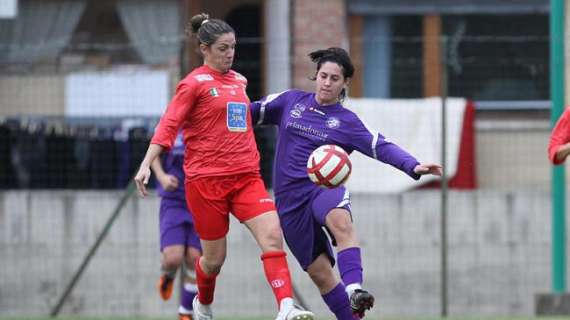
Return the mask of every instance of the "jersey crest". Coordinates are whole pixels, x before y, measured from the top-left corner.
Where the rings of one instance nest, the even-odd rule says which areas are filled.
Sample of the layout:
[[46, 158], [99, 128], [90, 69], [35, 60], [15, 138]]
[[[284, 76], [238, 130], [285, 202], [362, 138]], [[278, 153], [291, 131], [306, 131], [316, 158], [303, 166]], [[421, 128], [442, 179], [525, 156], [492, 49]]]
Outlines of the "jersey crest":
[[331, 117], [327, 119], [326, 122], [327, 127], [331, 129], [335, 129], [339, 127], [340, 125], [340, 120], [336, 117]]
[[297, 119], [302, 117], [302, 113], [304, 112], [306, 108], [305, 105], [298, 103], [296, 104], [295, 104], [290, 112], [291, 117], [296, 118], [298, 118]]

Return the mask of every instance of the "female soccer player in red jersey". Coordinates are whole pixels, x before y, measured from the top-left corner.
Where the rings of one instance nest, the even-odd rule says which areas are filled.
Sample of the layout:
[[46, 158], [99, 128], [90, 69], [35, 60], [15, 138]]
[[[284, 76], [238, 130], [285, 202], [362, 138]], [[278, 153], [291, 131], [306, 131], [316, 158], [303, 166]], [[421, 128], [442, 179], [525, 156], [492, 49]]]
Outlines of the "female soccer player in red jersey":
[[147, 195], [146, 185], [151, 174], [150, 165], [162, 151], [170, 149], [180, 128], [184, 134], [185, 152], [184, 170], [186, 175], [185, 188], [187, 202], [193, 217], [196, 229], [201, 239], [202, 255], [196, 265], [198, 295], [194, 300], [194, 315], [199, 320], [213, 320], [211, 305], [214, 297], [215, 281], [226, 257], [226, 236], [229, 226], [229, 212], [248, 227], [263, 252], [261, 256], [266, 277], [280, 306], [276, 320], [313, 320], [313, 314], [293, 305], [291, 280], [283, 245], [282, 232], [274, 203], [267, 193], [259, 172], [259, 157], [251, 124], [251, 116], [248, 110], [249, 100], [246, 94], [247, 79], [231, 69], [234, 57], [236, 41], [234, 30], [224, 21], [217, 19], [209, 19], [205, 13], [193, 16], [190, 22], [193, 33], [197, 36], [201, 53], [204, 58], [204, 65], [194, 70], [178, 84], [175, 95], [161, 118], [139, 170], [134, 179], [141, 197]]
[[557, 122], [551, 134], [548, 149], [548, 155], [550, 160], [554, 165], [558, 165], [563, 163], [570, 154], [570, 108], [567, 108], [561, 116]]

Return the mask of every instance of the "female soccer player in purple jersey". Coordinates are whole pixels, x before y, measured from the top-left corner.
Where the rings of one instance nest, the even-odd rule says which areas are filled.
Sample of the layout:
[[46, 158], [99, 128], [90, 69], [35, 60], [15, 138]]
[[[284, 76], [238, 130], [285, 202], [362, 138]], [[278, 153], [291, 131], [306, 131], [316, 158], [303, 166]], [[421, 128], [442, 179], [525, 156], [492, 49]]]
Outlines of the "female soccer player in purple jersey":
[[183, 265], [184, 279], [180, 295], [179, 320], [193, 320], [193, 309], [192, 302], [197, 293], [195, 270], [194, 266], [201, 253], [200, 239], [194, 229], [193, 221], [185, 200], [183, 163], [184, 159], [184, 145], [182, 141], [182, 135], [178, 134], [172, 149], [164, 158], [162, 162], [157, 158], [151, 165], [159, 183], [157, 190], [161, 198], [159, 218], [160, 222], [160, 248], [162, 253], [161, 266], [162, 274], [158, 283], [158, 291], [163, 300], [169, 300], [172, 294], [174, 279], [178, 269]]
[[[306, 173], [306, 163], [312, 151], [322, 145], [329, 144], [339, 145], [349, 153], [356, 150], [368, 156], [393, 166], [417, 180], [424, 174], [442, 175], [441, 165], [433, 164], [421, 164], [412, 156], [377, 132], [370, 129], [351, 111], [341, 104], [354, 69], [350, 58], [343, 48], [330, 48], [309, 53], [311, 60], [317, 64], [315, 77], [316, 85], [315, 92], [291, 90], [271, 95], [250, 105], [254, 123], [278, 125], [279, 129], [274, 172], [274, 189], [277, 207], [286, 241], [296, 258], [318, 288], [325, 302], [338, 319], [346, 320], [363, 317], [366, 310], [372, 307], [374, 299], [370, 293], [362, 289], [363, 273], [359, 243], [352, 222], [349, 193], [344, 186], [333, 189], [324, 189], [312, 183]], [[338, 266], [342, 282], [333, 271], [335, 261], [330, 243], [322, 227], [328, 231], [337, 249]]]

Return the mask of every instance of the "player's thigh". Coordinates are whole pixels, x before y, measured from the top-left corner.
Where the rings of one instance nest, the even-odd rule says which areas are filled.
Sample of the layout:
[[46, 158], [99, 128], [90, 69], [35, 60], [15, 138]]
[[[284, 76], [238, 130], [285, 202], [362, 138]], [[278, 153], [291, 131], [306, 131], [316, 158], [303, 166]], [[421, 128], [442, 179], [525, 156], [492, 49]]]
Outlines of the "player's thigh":
[[303, 269], [307, 270], [310, 265], [322, 254], [324, 254], [334, 261], [332, 248], [328, 238], [323, 229], [315, 220], [311, 213], [310, 205], [298, 206], [296, 210], [280, 212], [280, 222], [287, 245]]
[[280, 225], [279, 218], [276, 211], [270, 211], [254, 217], [244, 222], [254, 237], [263, 252], [279, 250], [283, 250], [282, 231]]
[[224, 195], [218, 195], [216, 187], [218, 184], [215, 177], [211, 178], [204, 178], [185, 182], [186, 199], [188, 206], [192, 215], [194, 228], [201, 240], [215, 240], [224, 238], [229, 229], [229, 206], [227, 200]]
[[255, 217], [276, 210], [274, 202], [265, 188], [264, 183], [260, 175], [256, 173], [242, 175], [244, 176], [235, 184], [233, 195], [230, 199], [230, 209], [233, 215], [242, 223]]
[[334, 208], [330, 210], [326, 217], [325, 226], [331, 231], [335, 237], [345, 237], [351, 235], [354, 231], [353, 225], [350, 212], [344, 208]]
[[337, 208], [341, 208], [346, 210], [349, 215], [349, 218], [352, 219], [350, 216], [351, 212], [350, 204], [350, 196], [349, 192], [343, 186], [333, 189], [323, 189], [319, 190], [317, 194], [313, 198], [311, 204], [313, 215], [317, 222], [322, 225], [326, 225], [327, 216], [333, 209]]

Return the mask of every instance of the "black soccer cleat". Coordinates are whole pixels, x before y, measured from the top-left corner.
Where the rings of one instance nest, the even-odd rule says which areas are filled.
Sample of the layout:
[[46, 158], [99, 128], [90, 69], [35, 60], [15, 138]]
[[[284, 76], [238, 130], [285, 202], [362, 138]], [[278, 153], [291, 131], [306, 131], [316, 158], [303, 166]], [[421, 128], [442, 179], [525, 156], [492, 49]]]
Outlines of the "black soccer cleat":
[[364, 317], [366, 311], [372, 308], [374, 303], [374, 298], [368, 291], [360, 289], [356, 289], [350, 296], [350, 303], [353, 314], [360, 318]]

